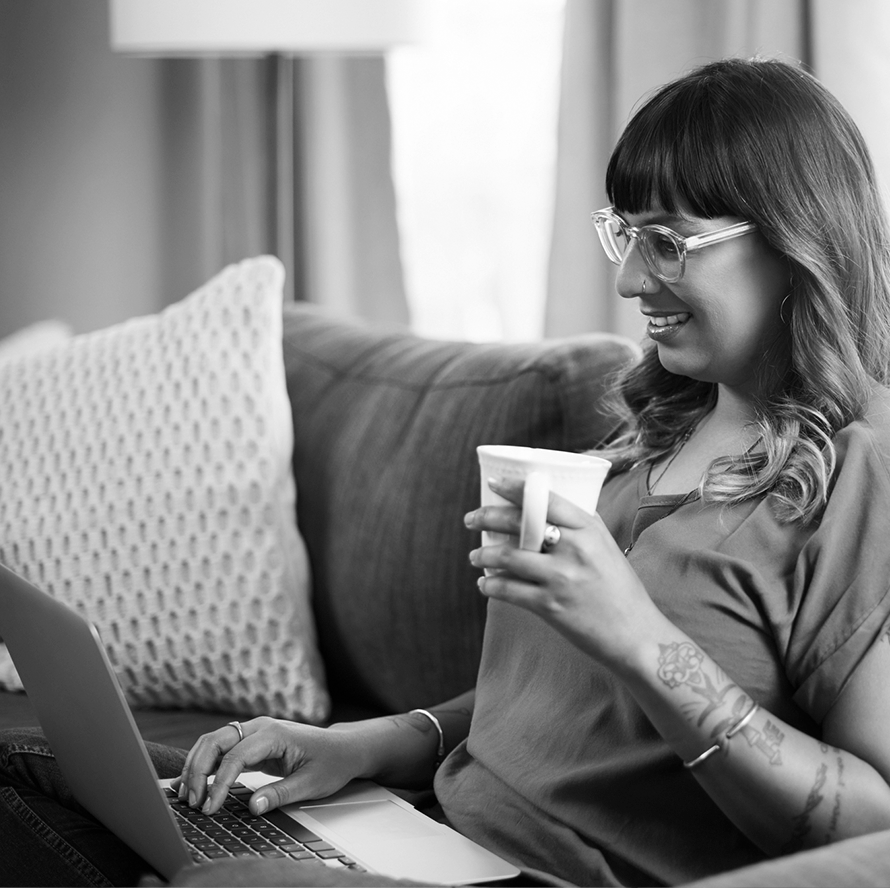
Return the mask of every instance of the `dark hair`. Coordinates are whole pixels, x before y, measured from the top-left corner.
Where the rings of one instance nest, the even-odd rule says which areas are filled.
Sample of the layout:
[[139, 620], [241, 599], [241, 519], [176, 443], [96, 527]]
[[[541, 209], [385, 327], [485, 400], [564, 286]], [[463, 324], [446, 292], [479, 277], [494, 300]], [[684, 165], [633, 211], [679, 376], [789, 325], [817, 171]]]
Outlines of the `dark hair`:
[[[635, 114], [619, 139], [608, 166], [605, 185], [611, 201], [621, 212], [638, 213], [657, 205], [672, 213], [683, 207], [702, 217], [735, 216], [756, 223], [763, 238], [788, 263], [790, 287], [781, 315], [787, 322], [785, 370], [777, 387], [764, 396], [757, 413], [763, 447], [756, 455], [716, 461], [703, 484], [702, 493], [717, 501], [737, 502], [766, 493], [774, 494], [782, 517], [812, 520], [825, 504], [835, 456], [831, 440], [842, 427], [863, 416], [873, 380], [886, 384], [890, 370], [890, 256], [885, 218], [870, 156], [859, 130], [843, 107], [816, 79], [798, 67], [774, 59], [728, 59], [705, 65], [658, 90]], [[639, 364], [623, 377], [619, 388], [629, 432], [611, 454], [620, 467], [656, 460], [670, 450], [692, 423], [712, 406], [717, 392], [713, 385], [674, 375], [662, 368], [652, 347]]]

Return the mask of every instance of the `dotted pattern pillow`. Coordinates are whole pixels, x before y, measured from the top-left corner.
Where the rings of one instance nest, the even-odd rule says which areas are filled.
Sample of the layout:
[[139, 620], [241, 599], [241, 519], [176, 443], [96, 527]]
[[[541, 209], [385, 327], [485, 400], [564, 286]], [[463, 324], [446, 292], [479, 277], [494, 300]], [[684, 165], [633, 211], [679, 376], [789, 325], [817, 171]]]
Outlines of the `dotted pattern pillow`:
[[[291, 467], [293, 428], [282, 360], [282, 265], [272, 257], [259, 257], [228, 268], [202, 288], [160, 313], [75, 338], [48, 352], [0, 364], [0, 560], [54, 596], [63, 599], [96, 624], [130, 702], [135, 706], [199, 708], [321, 722], [330, 710], [310, 607], [308, 559], [296, 526], [295, 489]], [[10, 691], [20, 687], [4, 648], [0, 657], [0, 684]]]

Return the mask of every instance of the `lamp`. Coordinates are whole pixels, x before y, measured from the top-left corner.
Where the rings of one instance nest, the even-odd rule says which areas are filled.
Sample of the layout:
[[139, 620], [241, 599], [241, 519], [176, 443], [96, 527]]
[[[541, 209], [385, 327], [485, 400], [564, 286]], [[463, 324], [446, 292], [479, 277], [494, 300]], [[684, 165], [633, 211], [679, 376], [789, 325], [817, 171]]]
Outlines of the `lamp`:
[[425, 3], [421, 0], [111, 0], [111, 47], [117, 51], [147, 55], [196, 55], [336, 52], [343, 53], [380, 52], [401, 44], [416, 42], [421, 36]]
[[285, 297], [294, 296], [296, 280], [303, 278], [295, 242], [300, 238], [300, 218], [297, 211], [299, 180], [295, 167], [297, 152], [294, 109], [295, 95], [294, 65], [287, 56], [311, 54], [379, 54], [399, 45], [421, 41], [430, 0], [110, 0], [110, 34], [112, 50], [141, 56], [176, 57], [268, 56], [274, 67], [274, 81], [267, 96], [274, 126], [267, 143], [267, 164], [275, 176], [272, 244], [287, 270]]

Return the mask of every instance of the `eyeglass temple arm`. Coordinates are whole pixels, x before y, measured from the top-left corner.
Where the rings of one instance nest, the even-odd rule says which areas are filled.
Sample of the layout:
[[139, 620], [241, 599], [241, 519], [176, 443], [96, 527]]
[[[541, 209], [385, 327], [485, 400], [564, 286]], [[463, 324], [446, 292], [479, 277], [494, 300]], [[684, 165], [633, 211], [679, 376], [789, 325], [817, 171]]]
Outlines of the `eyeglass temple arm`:
[[743, 222], [714, 232], [691, 236], [685, 239], [687, 250], [694, 250], [712, 244], [721, 242], [747, 233], [756, 230], [756, 224], [749, 222]]

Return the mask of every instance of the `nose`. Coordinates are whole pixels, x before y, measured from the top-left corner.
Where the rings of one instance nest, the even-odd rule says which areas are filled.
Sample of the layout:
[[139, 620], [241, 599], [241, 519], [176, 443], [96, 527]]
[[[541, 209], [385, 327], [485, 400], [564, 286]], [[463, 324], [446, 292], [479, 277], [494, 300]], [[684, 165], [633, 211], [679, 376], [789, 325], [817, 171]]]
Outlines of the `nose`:
[[619, 296], [626, 299], [639, 297], [653, 294], [660, 288], [662, 283], [652, 272], [643, 256], [638, 243], [634, 241], [625, 255], [619, 268], [616, 281], [616, 289]]

